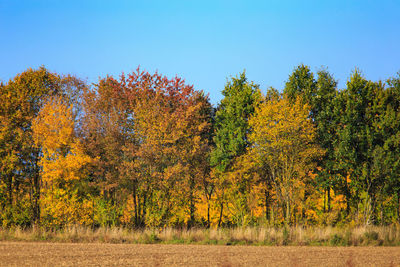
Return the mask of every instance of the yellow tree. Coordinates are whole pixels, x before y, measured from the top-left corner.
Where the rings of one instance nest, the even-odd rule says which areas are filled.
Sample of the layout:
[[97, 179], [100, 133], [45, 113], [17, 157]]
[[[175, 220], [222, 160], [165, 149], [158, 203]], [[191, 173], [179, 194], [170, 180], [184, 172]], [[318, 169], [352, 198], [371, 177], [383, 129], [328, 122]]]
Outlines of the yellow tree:
[[286, 224], [291, 223], [295, 207], [296, 200], [300, 199], [305, 200], [305, 189], [309, 175], [315, 166], [315, 158], [321, 156], [323, 153], [322, 149], [314, 143], [316, 132], [315, 127], [309, 117], [310, 107], [306, 104], [302, 104], [300, 97], [292, 104], [285, 95], [264, 100], [260, 106], [256, 108], [255, 115], [250, 119], [249, 124], [252, 130], [249, 139], [252, 144], [249, 154], [253, 156], [256, 162], [264, 167], [280, 205], [282, 209]]
[[69, 104], [60, 96], [56, 96], [49, 99], [37, 116], [32, 125], [34, 142], [41, 150], [42, 155], [39, 164], [41, 168], [42, 192], [41, 200], [42, 218], [50, 225], [83, 224], [87, 224], [91, 223], [91, 202], [85, 200], [85, 196], [78, 194], [78, 188], [79, 182], [84, 176], [83, 167], [91, 161], [91, 158], [84, 153], [81, 144], [75, 135], [75, 124], [73, 110], [73, 106]]
[[265, 200], [266, 193], [269, 193], [269, 188], [266, 187], [266, 183], [261, 175], [263, 174], [262, 170], [257, 163], [254, 157], [253, 158], [249, 152], [239, 157], [238, 157], [232, 167], [231, 171], [227, 173], [228, 178], [230, 182], [229, 190], [226, 193], [229, 200], [227, 207], [229, 219], [234, 224], [238, 226], [245, 226], [261, 218], [264, 211], [263, 208], [265, 206], [266, 216], [268, 220], [268, 204]]

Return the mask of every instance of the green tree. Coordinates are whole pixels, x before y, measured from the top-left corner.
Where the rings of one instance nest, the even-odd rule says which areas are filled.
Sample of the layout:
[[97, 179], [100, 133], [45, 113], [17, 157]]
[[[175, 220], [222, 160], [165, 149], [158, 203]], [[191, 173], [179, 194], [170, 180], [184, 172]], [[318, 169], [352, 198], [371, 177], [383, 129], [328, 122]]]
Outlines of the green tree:
[[336, 95], [337, 93], [337, 82], [327, 70], [323, 69], [317, 72], [318, 77], [316, 83], [315, 95], [312, 101], [313, 117], [314, 122], [317, 128], [317, 141], [326, 152], [319, 163], [320, 169], [318, 173], [318, 182], [324, 192], [324, 211], [330, 211], [330, 196], [331, 188], [335, 188], [336, 184], [335, 164], [334, 147], [336, 136], [337, 119], [334, 112]]
[[[382, 190], [382, 182], [383, 176], [376, 172], [378, 166], [373, 165], [380, 153], [378, 148], [383, 145], [384, 141], [382, 134], [378, 131], [380, 116], [383, 112], [382, 99], [384, 95], [384, 85], [380, 82], [373, 82], [366, 80], [357, 69], [351, 77], [347, 84], [347, 88], [339, 94], [336, 109], [340, 119], [337, 129], [338, 138], [335, 151], [337, 168], [342, 175], [343, 189], [347, 199], [349, 212], [351, 203], [362, 210], [362, 218], [366, 224], [375, 222], [375, 215], [378, 195]], [[350, 175], [350, 184], [347, 180], [346, 175]]]
[[215, 121], [215, 133], [214, 140], [215, 146], [211, 153], [211, 164], [216, 169], [219, 183], [219, 197], [220, 213], [218, 225], [221, 225], [223, 212], [225, 193], [226, 181], [226, 174], [233, 166], [235, 159], [244, 154], [249, 144], [248, 138], [249, 128], [248, 121], [250, 117], [254, 112], [256, 103], [260, 98], [259, 86], [252, 82], [248, 82], [244, 71], [237, 77], [233, 77], [227, 83], [222, 93], [224, 97], [218, 107], [216, 112]]
[[[298, 97], [302, 98], [303, 103], [307, 103], [310, 107], [310, 116], [317, 128], [317, 142], [327, 151], [318, 163], [318, 171], [314, 170], [318, 173], [317, 183], [324, 193], [324, 211], [330, 211], [330, 196], [331, 188], [335, 188], [337, 184], [336, 180], [335, 165], [336, 160], [334, 156], [334, 145], [336, 138], [336, 134], [337, 118], [334, 111], [335, 107], [335, 102], [337, 90], [337, 83], [331, 74], [325, 69], [321, 69], [317, 74], [317, 80], [314, 79], [314, 75], [308, 66], [301, 64], [292, 72], [285, 86], [284, 92], [292, 102]], [[313, 192], [308, 192], [305, 194], [310, 194]]]
[[[382, 137], [383, 141], [374, 151], [373, 171], [374, 175], [380, 176], [387, 197], [396, 196], [396, 200], [395, 204], [397, 221], [400, 221], [400, 72], [396, 78], [389, 79], [387, 83], [388, 85], [380, 102], [380, 113], [375, 125], [376, 130]], [[384, 218], [381, 218], [381, 222], [385, 223]]]
[[295, 102], [298, 96], [301, 95], [302, 99], [303, 99], [304, 103], [308, 103], [311, 107], [311, 112], [313, 112], [314, 102], [315, 97], [317, 89], [316, 86], [316, 82], [314, 78], [314, 74], [313, 74], [308, 66], [301, 64], [295, 68], [285, 85], [283, 93], [286, 95], [291, 102]]

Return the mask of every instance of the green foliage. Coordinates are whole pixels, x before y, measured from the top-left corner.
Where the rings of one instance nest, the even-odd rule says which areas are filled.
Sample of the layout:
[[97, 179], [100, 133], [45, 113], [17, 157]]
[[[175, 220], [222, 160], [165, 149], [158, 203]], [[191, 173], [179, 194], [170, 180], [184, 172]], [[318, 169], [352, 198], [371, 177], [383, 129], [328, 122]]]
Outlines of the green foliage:
[[255, 106], [260, 97], [258, 85], [248, 82], [244, 71], [237, 77], [232, 77], [231, 79], [226, 85], [222, 93], [224, 97], [217, 109], [215, 117], [215, 135], [214, 139], [215, 147], [211, 154], [211, 164], [216, 167], [219, 171], [223, 172], [230, 168], [234, 159], [245, 153], [246, 149], [249, 145], [247, 135], [249, 131], [248, 121], [250, 117], [254, 112]]
[[21, 201], [14, 205], [10, 206], [6, 206], [5, 209], [2, 210], [0, 220], [0, 224], [1, 226], [6, 228], [15, 226], [19, 226], [24, 228], [30, 226], [31, 226], [32, 220], [32, 208], [30, 207], [30, 203], [27, 201]]
[[379, 236], [379, 233], [375, 231], [367, 231], [369, 232], [365, 232], [364, 235], [367, 240], [371, 240], [375, 241], [378, 240]]
[[110, 200], [106, 200], [101, 198], [96, 200], [94, 207], [94, 225], [105, 227], [115, 226], [118, 225], [119, 218], [121, 217], [122, 213], [121, 207], [120, 207], [114, 203]]
[[[271, 87], [263, 97], [256, 83], [248, 81], [244, 72], [228, 80], [222, 92], [223, 98], [215, 110], [206, 95], [178, 77], [170, 79], [157, 73], [153, 74], [138, 70], [117, 80], [108, 76], [91, 86], [72, 76], [62, 76], [48, 71], [43, 67], [36, 70], [29, 69], [0, 86], [0, 222], [3, 227], [69, 227], [73, 224], [104, 227], [124, 225], [143, 227], [245, 226], [252, 225], [324, 225], [351, 226], [398, 223], [400, 219], [400, 74], [384, 82], [367, 80], [357, 69], [351, 74], [345, 88], [339, 90], [332, 74], [323, 68], [315, 74], [304, 64], [296, 67], [289, 76], [282, 93]], [[332, 234], [329, 242], [333, 245], [394, 243], [391, 234], [371, 231], [357, 237], [337, 232]], [[208, 238], [202, 242], [218, 243], [246, 243], [252, 238], [232, 236], [225, 239]], [[294, 234], [285, 228], [278, 243], [288, 244], [296, 243]], [[155, 231], [146, 235], [146, 242], [162, 242], [161, 234]], [[177, 242], [193, 242], [180, 237]], [[260, 242], [274, 243], [261, 238]]]
[[343, 246], [347, 245], [347, 243], [345, 239], [342, 235], [338, 234], [333, 234], [331, 238], [330, 239], [330, 245], [335, 246]]
[[[323, 189], [328, 190], [335, 185], [335, 165], [334, 146], [336, 138], [337, 119], [334, 112], [335, 106], [335, 100], [337, 92], [337, 83], [332, 76], [327, 70], [320, 70], [318, 73], [318, 77], [316, 83], [316, 91], [315, 96], [312, 102], [313, 117], [317, 130], [317, 139], [322, 148], [324, 148], [326, 152], [319, 164], [322, 169], [320, 171], [318, 177], [318, 181]], [[329, 210], [329, 204], [327, 209]]]
[[316, 94], [316, 84], [313, 73], [311, 72], [309, 67], [302, 64], [295, 68], [293, 72], [289, 77], [288, 81], [286, 82], [285, 87], [283, 92], [291, 101], [295, 101], [299, 95], [301, 96], [305, 102], [309, 104], [310, 106], [314, 106], [314, 101]]

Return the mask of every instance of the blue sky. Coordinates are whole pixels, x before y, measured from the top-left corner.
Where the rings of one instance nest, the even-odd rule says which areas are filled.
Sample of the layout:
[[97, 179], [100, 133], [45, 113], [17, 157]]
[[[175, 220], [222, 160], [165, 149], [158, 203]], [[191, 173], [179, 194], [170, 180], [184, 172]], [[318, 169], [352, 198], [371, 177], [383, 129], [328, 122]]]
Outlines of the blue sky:
[[42, 65], [55, 72], [75, 74], [92, 82], [108, 74], [118, 76], [123, 70], [126, 74], [139, 66], [151, 72], [157, 71], [168, 76], [178, 75], [194, 86], [210, 94], [212, 103], [218, 103], [227, 78], [234, 76], [245, 69], [249, 79], [259, 84], [264, 91], [270, 86], [281, 89], [294, 67], [301, 63], [308, 64], [314, 72], [325, 65], [338, 81], [342, 88], [354, 68], [358, 67], [368, 79], [377, 80], [394, 76], [400, 69], [400, 1], [339, 0], [335, 1], [218, 1], [167, 0], [119, 1], [74, 1], [42, 0], [34, 1], [0, 0], [0, 79], [6, 81], [29, 67], [35, 68]]

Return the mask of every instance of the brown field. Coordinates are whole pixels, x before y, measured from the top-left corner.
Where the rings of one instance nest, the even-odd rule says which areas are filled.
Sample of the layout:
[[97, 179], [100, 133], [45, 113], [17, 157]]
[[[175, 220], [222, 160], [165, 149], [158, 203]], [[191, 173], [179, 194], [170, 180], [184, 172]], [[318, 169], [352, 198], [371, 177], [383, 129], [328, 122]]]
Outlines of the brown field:
[[226, 267], [231, 266], [400, 266], [400, 247], [300, 247], [290, 246], [286, 247], [278, 246], [237, 246], [191, 245], [141, 244], [115, 244], [93, 243], [52, 243], [30, 242], [0, 242], [0, 266], [222, 266]]

